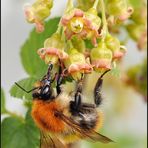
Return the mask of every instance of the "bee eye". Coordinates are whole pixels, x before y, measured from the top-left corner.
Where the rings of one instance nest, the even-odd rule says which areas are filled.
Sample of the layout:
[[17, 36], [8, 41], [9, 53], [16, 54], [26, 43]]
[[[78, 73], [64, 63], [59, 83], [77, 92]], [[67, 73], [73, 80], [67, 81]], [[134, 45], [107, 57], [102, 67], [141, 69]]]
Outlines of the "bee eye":
[[46, 85], [46, 86], [42, 88], [40, 94], [40, 98], [42, 98], [44, 100], [50, 99], [52, 95], [52, 91], [49, 85]]
[[42, 93], [43, 95], [48, 94], [48, 93], [50, 90], [49, 86], [45, 86], [45, 88], [43, 88]]

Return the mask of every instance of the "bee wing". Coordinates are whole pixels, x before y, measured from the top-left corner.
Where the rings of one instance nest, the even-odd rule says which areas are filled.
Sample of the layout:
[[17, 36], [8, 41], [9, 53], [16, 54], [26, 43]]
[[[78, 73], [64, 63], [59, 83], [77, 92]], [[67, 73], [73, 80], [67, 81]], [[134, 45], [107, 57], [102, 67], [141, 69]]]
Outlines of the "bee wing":
[[40, 136], [40, 148], [66, 148], [66, 146], [57, 138], [53, 135], [51, 136], [50, 134], [46, 133], [45, 133], [41, 131], [40, 134], [41, 138]]
[[112, 140], [105, 136], [101, 134], [96, 132], [93, 130], [87, 130], [80, 127], [78, 123], [77, 123], [72, 119], [66, 116], [61, 112], [58, 112], [57, 110], [56, 115], [60, 117], [61, 119], [62, 120], [69, 126], [72, 128], [73, 128], [74, 131], [83, 139], [85, 138], [90, 140], [94, 142], [101, 141], [99, 142], [106, 143], [113, 142]]

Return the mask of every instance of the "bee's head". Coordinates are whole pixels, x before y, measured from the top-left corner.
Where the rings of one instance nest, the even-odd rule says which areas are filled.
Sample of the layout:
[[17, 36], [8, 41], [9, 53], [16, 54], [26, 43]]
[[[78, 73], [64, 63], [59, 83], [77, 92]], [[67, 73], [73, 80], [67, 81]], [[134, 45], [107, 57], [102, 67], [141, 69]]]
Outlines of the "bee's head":
[[53, 91], [52, 86], [51, 86], [53, 82], [51, 74], [51, 69], [52, 71], [53, 66], [51, 63], [48, 68], [47, 74], [44, 76], [40, 82], [40, 86], [36, 89], [34, 90], [32, 95], [34, 99], [39, 98], [37, 99], [45, 100], [49, 100], [54, 98], [53, 95]]
[[53, 90], [51, 85], [51, 81], [45, 78], [46, 79], [41, 80], [41, 84], [40, 87], [39, 87], [33, 91], [32, 95], [33, 97], [33, 99], [37, 99], [46, 100], [44, 101], [49, 100], [54, 98], [53, 95]]
[[41, 81], [39, 81], [39, 84], [34, 88], [28, 91], [26, 90], [21, 86], [17, 83], [15, 82], [16, 85], [21, 89], [27, 93], [34, 92], [32, 93], [33, 99], [49, 100], [55, 98], [53, 95], [53, 90], [51, 84], [53, 83], [54, 79], [52, 79], [51, 72], [52, 68], [53, 70], [53, 65], [51, 64], [49, 64], [48, 70], [46, 75], [43, 77]]

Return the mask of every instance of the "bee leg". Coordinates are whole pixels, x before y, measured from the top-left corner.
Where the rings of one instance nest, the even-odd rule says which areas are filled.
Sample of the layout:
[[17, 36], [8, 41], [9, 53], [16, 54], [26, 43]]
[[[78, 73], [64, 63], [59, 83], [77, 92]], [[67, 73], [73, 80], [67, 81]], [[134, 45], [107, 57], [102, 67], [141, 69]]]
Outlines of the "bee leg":
[[111, 70], [108, 70], [106, 71], [101, 75], [96, 83], [94, 91], [94, 103], [97, 105], [95, 106], [99, 106], [102, 102], [103, 98], [102, 97], [101, 92], [103, 81], [103, 77], [106, 73], [110, 71]]
[[58, 96], [61, 92], [61, 84], [62, 86], [64, 76], [63, 71], [63, 67], [62, 62], [59, 67], [59, 70], [58, 75], [56, 88], [57, 92], [57, 94]]
[[82, 102], [81, 104], [82, 96], [82, 84], [81, 80], [78, 84], [76, 93], [75, 94], [75, 99], [74, 97], [75, 100], [70, 102], [70, 104], [71, 112], [75, 114], [75, 113], [79, 113], [80, 107], [81, 109], [81, 106]]
[[58, 76], [56, 88], [57, 92], [57, 94], [58, 96], [61, 92], [61, 86], [63, 79], [63, 75], [61, 74], [62, 75]]
[[45, 75], [45, 78], [47, 76], [47, 79], [51, 81], [51, 71], [53, 68], [53, 64], [51, 62], [48, 67], [47, 75]]

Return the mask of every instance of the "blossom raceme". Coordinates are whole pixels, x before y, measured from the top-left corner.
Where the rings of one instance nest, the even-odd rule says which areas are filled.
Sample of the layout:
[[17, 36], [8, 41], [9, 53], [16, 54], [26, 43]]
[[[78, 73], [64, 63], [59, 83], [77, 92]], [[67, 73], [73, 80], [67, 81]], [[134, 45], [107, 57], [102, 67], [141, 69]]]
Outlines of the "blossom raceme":
[[73, 8], [64, 15], [61, 20], [61, 24], [65, 27], [65, 34], [68, 40], [69, 38], [70, 40], [73, 35], [76, 35], [82, 38], [83, 39], [92, 39], [92, 42], [95, 46], [96, 44], [96, 38], [100, 37], [99, 36], [98, 30], [99, 30], [101, 22], [101, 20], [97, 15], [96, 10], [91, 9], [86, 12], [82, 11], [81, 9]]
[[67, 69], [68, 69], [68, 73], [76, 80], [82, 79], [81, 78], [82, 74], [85, 73], [91, 73], [93, 69], [91, 64], [87, 62], [86, 61], [84, 54], [83, 54], [79, 52], [78, 51], [78, 50], [74, 48], [68, 49], [69, 51], [68, 50], [68, 55], [69, 55], [67, 59], [64, 60], [64, 63]]
[[68, 54], [65, 52], [64, 51], [64, 43], [61, 39], [61, 38], [60, 34], [56, 33], [54, 34], [49, 38], [45, 40], [44, 44], [44, 48], [42, 48], [38, 50], [38, 55], [39, 53], [40, 58], [44, 60], [46, 64], [49, 64], [51, 61], [53, 64], [57, 64], [59, 58], [60, 59], [62, 60], [68, 58]]
[[25, 6], [25, 12], [26, 20], [30, 23], [35, 23], [36, 27], [36, 31], [39, 32], [45, 31], [44, 30], [44, 24], [43, 22], [50, 14], [51, 9], [53, 4], [53, 0], [37, 0], [32, 6], [30, 5]]
[[112, 55], [112, 51], [109, 49], [107, 47], [105, 43], [106, 42], [100, 41], [100, 44], [99, 42], [97, 47], [92, 49], [90, 53], [91, 63], [94, 68], [94, 70], [98, 71], [100, 70], [104, 70], [111, 69]]

